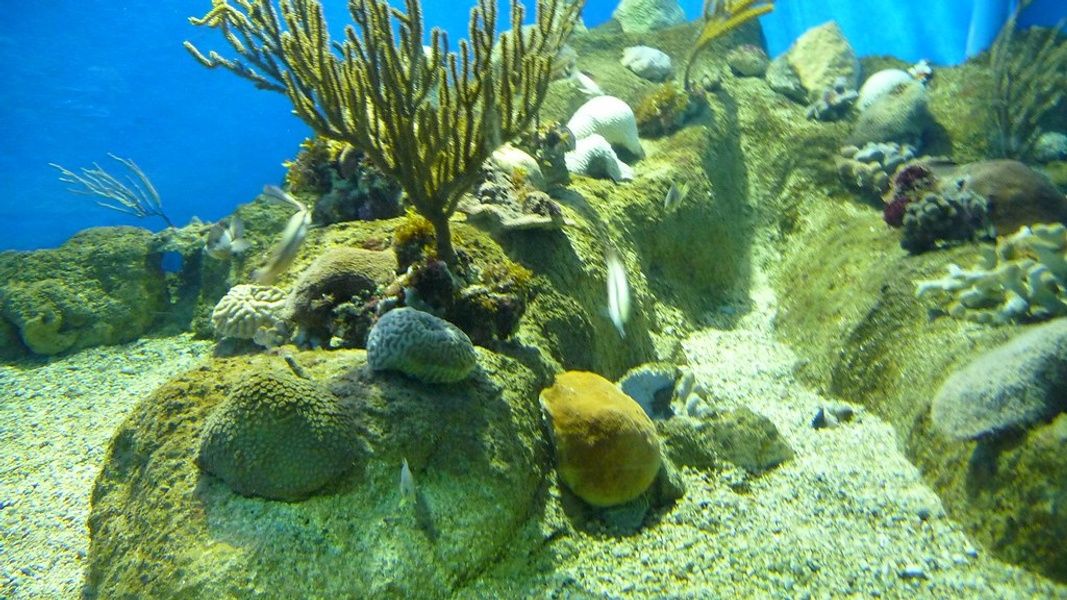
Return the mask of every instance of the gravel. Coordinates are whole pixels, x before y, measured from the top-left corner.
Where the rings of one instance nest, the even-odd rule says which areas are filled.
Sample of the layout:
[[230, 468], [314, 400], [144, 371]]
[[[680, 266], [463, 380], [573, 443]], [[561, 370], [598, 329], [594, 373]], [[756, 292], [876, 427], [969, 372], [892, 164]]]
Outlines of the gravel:
[[91, 489], [113, 431], [133, 405], [165, 381], [195, 365], [211, 353], [212, 343], [185, 336], [145, 339], [124, 345], [89, 349], [70, 356], [0, 366], [0, 598], [11, 600], [26, 598], [78, 598], [88, 542], [87, 519]]

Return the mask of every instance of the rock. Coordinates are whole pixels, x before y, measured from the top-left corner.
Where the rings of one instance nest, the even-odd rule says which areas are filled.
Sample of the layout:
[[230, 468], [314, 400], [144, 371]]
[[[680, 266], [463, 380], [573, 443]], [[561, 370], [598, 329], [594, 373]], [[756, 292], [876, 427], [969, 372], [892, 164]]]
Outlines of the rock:
[[644, 157], [644, 153], [639, 137], [636, 119], [633, 111], [627, 103], [613, 96], [599, 96], [589, 100], [578, 109], [567, 123], [568, 128], [579, 142], [584, 138], [597, 134], [601, 136], [609, 143], [623, 148], [638, 158]]
[[674, 398], [675, 384], [678, 377], [677, 369], [673, 365], [662, 363], [648, 363], [630, 369], [617, 383], [621, 390], [639, 404], [649, 417], [655, 419], [667, 419], [673, 415], [672, 402]]
[[914, 81], [895, 87], [891, 93], [881, 96], [861, 113], [848, 139], [847, 144], [861, 146], [873, 142], [892, 142], [920, 147], [925, 133], [933, 123], [927, 107], [926, 90], [922, 83]]
[[855, 89], [858, 85], [861, 68], [855, 53], [841, 31], [836, 22], [831, 21], [807, 31], [796, 40], [784, 56], [797, 75], [800, 82], [807, 92], [809, 101], [814, 101], [822, 90], [832, 86], [837, 77], [844, 77], [847, 88]]
[[1016, 336], [1006, 343], [979, 356], [949, 376], [940, 387], [932, 403], [931, 416], [935, 428], [947, 437], [963, 440], [995, 435], [1008, 430], [1026, 427], [1046, 419], [1067, 408], [1067, 319], [1058, 319], [1046, 324], [1036, 326]]
[[656, 477], [661, 465], [660, 443], [655, 426], [640, 406], [611, 382], [594, 373], [578, 371], [568, 371], [557, 376], [553, 385], [540, 393], [541, 406], [551, 421], [558, 468], [562, 480], [578, 497], [595, 507], [617, 506], [634, 500], [648, 489]]
[[964, 181], [964, 188], [987, 198], [991, 205], [991, 217], [999, 235], [1011, 234], [1021, 227], [1041, 223], [1059, 222], [1067, 224], [1067, 199], [1044, 175], [1020, 162], [1012, 160], [987, 160], [963, 165], [954, 172], [954, 179]]
[[547, 189], [546, 180], [536, 159], [524, 151], [510, 144], [505, 144], [493, 152], [490, 160], [494, 166], [516, 181], [520, 179], [539, 190]]
[[856, 90], [848, 88], [844, 78], [838, 77], [830, 87], [822, 91], [818, 99], [807, 107], [806, 116], [810, 119], [825, 121], [834, 121], [844, 118], [850, 111], [858, 96]]
[[73, 236], [59, 248], [26, 252], [0, 252], [0, 320], [7, 322], [0, 330], [17, 334], [19, 342], [12, 349], [24, 348], [36, 354], [52, 355], [98, 345], [118, 344], [135, 339], [149, 330], [168, 306], [166, 277], [162, 267], [162, 255], [155, 250], [152, 233], [133, 227], [102, 227], [85, 230]]
[[234, 386], [224, 403], [214, 409], [205, 424], [196, 463], [201, 469], [222, 479], [234, 491], [243, 495], [290, 501], [301, 500], [343, 475], [353, 467], [361, 448], [353, 415], [345, 410], [330, 391], [315, 383], [286, 374], [271, 372], [255, 372]]
[[[529, 400], [538, 393], [542, 380], [521, 363], [486, 351], [481, 375], [452, 386], [429, 387], [403, 377], [383, 377], [365, 369], [363, 350], [296, 353], [295, 357], [319, 383], [314, 388], [327, 388], [356, 420], [364, 436], [350, 441], [369, 444], [374, 454], [304, 501], [292, 503], [238, 496], [221, 479], [203, 476], [194, 463], [203, 429], [234, 388], [253, 373], [285, 368], [276, 357], [262, 354], [213, 360], [168, 382], [138, 404], [117, 431], [102, 462], [88, 519], [91, 538], [84, 581], [86, 598], [240, 598], [256, 587], [278, 598], [306, 598], [309, 581], [315, 581], [315, 594], [331, 598], [359, 597], [449, 599], [468, 591], [468, 576], [488, 570], [510, 550], [533, 551], [538, 543], [522, 534], [533, 515], [543, 508], [543, 489], [551, 464], [538, 406]], [[400, 503], [399, 473], [406, 458], [427, 512]]]
[[676, 0], [621, 0], [612, 15], [626, 33], [642, 33], [675, 25], [685, 22], [684, 12]]
[[751, 473], [760, 473], [770, 469], [793, 457], [793, 451], [770, 420], [745, 408], [741, 408], [724, 414], [709, 423], [710, 434], [718, 455]]
[[763, 77], [766, 73], [770, 64], [770, 60], [765, 50], [758, 46], [751, 44], [745, 44], [736, 47], [727, 52], [726, 61], [732, 72], [736, 75], [742, 77]]
[[454, 383], [467, 378], [477, 365], [477, 357], [473, 345], [467, 335], [453, 324], [427, 313], [407, 307], [390, 310], [381, 317], [371, 330], [367, 342], [368, 365], [375, 371], [388, 370], [398, 371], [427, 383]]
[[669, 78], [672, 72], [672, 65], [670, 57], [665, 53], [658, 49], [646, 46], [632, 46], [624, 49], [620, 63], [640, 77], [655, 82], [661, 82]]
[[769, 87], [776, 92], [798, 103], [804, 104], [808, 103], [808, 93], [801, 82], [797, 73], [785, 56], [781, 55], [770, 63], [765, 74], [765, 79]]

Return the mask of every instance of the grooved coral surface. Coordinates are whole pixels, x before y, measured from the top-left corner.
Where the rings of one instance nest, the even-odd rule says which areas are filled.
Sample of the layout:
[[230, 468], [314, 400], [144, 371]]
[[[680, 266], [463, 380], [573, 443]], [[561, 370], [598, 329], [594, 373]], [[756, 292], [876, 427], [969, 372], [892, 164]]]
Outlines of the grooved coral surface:
[[353, 417], [345, 412], [337, 398], [328, 390], [312, 382], [272, 372], [259, 372], [252, 374], [232, 390], [226, 401], [212, 413], [205, 424], [197, 461], [201, 469], [222, 479], [235, 491], [243, 495], [290, 501], [303, 499], [346, 472], [356, 460], [360, 446]]
[[376, 371], [395, 370], [427, 383], [450, 383], [464, 380], [474, 369], [478, 360], [473, 345], [467, 335], [453, 324], [427, 313], [407, 307], [391, 310], [380, 318], [370, 332], [367, 343], [368, 364]]
[[541, 405], [552, 421], [558, 468], [561, 478], [574, 493], [593, 506], [606, 507], [622, 504], [638, 497], [651, 485], [661, 465], [660, 442], [653, 424], [640, 405], [609, 381], [592, 372], [569, 371], [557, 376], [553, 385], [540, 393]]
[[218, 303], [214, 309], [211, 317], [217, 338], [229, 337], [240, 339], [252, 339], [260, 328], [269, 328], [280, 322], [286, 298], [285, 293], [278, 288], [251, 284], [242, 284], [233, 287]]

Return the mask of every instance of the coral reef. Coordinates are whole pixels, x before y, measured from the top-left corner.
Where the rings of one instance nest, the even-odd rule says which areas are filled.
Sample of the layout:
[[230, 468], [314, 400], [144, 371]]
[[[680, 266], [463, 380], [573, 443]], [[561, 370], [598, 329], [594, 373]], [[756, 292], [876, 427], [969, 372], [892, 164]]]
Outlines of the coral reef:
[[633, 169], [618, 157], [609, 141], [599, 134], [593, 134], [577, 140], [574, 150], [566, 153], [565, 158], [567, 166], [569, 172], [596, 178], [606, 178], [616, 182], [633, 180]]
[[733, 48], [726, 54], [726, 61], [731, 71], [736, 75], [742, 77], [763, 77], [769, 68], [770, 60], [766, 52], [762, 47], [751, 44], [744, 44]]
[[626, 33], [643, 33], [679, 24], [685, 22], [685, 15], [677, 0], [621, 0], [611, 15]]
[[[845, 146], [840, 149], [839, 155], [835, 157], [835, 164], [840, 178], [846, 185], [869, 199], [882, 198], [890, 189], [891, 180], [898, 168], [915, 157], [915, 148], [906, 145], [870, 143], [861, 148], [854, 146]], [[903, 213], [900, 217], [893, 226], [901, 226]]]
[[897, 86], [890, 92], [879, 97], [860, 114], [846, 142], [851, 145], [860, 146], [873, 142], [892, 142], [911, 145], [921, 149], [924, 136], [932, 125], [932, 118], [927, 107], [926, 88], [922, 83], [913, 80]]
[[698, 36], [691, 47], [682, 81], [684, 90], [692, 90], [691, 79], [691, 72], [696, 63], [696, 57], [710, 47], [712, 42], [739, 28], [746, 23], [772, 11], [774, 7], [774, 0], [706, 0], [701, 14], [703, 22]]
[[398, 371], [426, 383], [454, 383], [467, 378], [477, 366], [477, 355], [469, 338], [463, 331], [450, 323], [427, 313], [408, 307], [402, 307], [390, 311], [381, 317], [370, 331], [367, 342], [367, 358], [369, 366], [376, 371], [387, 370]]
[[571, 491], [591, 505], [601, 507], [621, 505], [634, 500], [648, 489], [659, 472], [661, 464], [660, 443], [653, 423], [638, 404], [609, 381], [594, 373], [570, 371], [557, 376], [553, 385], [540, 392], [540, 403], [551, 421], [558, 468], [561, 478]]
[[665, 83], [650, 90], [639, 100], [634, 111], [638, 131], [643, 135], [654, 137], [662, 136], [674, 132], [699, 113], [703, 104], [702, 95], [691, 93], [675, 83]]
[[254, 284], [241, 284], [233, 287], [216, 305], [211, 316], [215, 334], [218, 339], [229, 338], [244, 340], [252, 340], [260, 346], [273, 346], [279, 342], [278, 336], [285, 336], [286, 324], [286, 293], [279, 288]]
[[329, 390], [313, 382], [277, 372], [254, 372], [233, 388], [223, 403], [215, 408], [205, 423], [196, 464], [204, 471], [218, 477], [239, 494], [288, 501], [301, 500], [342, 476], [353, 467], [360, 450], [355, 420]]
[[[536, 14], [537, 26], [520, 35], [524, 11], [515, 0], [511, 3], [512, 32], [496, 38], [496, 2], [481, 0], [470, 14], [470, 39], [461, 44], [458, 54], [448, 50], [446, 36], [438, 29], [429, 32], [427, 52], [420, 0], [406, 0], [406, 14], [379, 0], [349, 6], [357, 32], [336, 43], [330, 39], [321, 4], [317, 0], [281, 5], [281, 19], [271, 0], [241, 2], [242, 11], [222, 0], [193, 24], [220, 29], [240, 59], [227, 59], [215, 52], [206, 56], [188, 41], [184, 47], [206, 68], [224, 68], [262, 88], [286, 94], [296, 114], [320, 136], [345, 142], [365, 153], [380, 171], [396, 180], [406, 193], [407, 201], [434, 226], [438, 256], [449, 263], [456, 260], [448, 221], [460, 197], [475, 183], [480, 167], [500, 143], [521, 133], [534, 121], [547, 92], [556, 58], [575, 24], [582, 3], [538, 0]], [[495, 61], [492, 49], [497, 42], [503, 49]]]
[[589, 100], [578, 109], [567, 123], [567, 127], [577, 140], [579, 146], [584, 138], [599, 135], [612, 145], [622, 148], [638, 159], [645, 155], [638, 134], [637, 123], [634, 112], [624, 100], [610, 96], [599, 96]]
[[52, 355], [98, 345], [117, 344], [135, 339], [153, 327], [168, 305], [166, 277], [151, 232], [133, 227], [90, 228], [78, 233], [59, 248], [29, 252], [5, 252], [0, 255], [0, 317], [26, 350], [39, 355]]
[[[286, 318], [299, 328], [298, 333], [322, 342], [328, 342], [337, 335], [339, 326], [336, 322], [338, 308], [344, 305], [360, 305], [369, 301], [377, 290], [395, 279], [396, 263], [393, 253], [345, 247], [327, 249], [300, 275], [286, 301], [285, 308]], [[346, 345], [361, 345], [363, 340], [348, 339]], [[348, 337], [354, 336], [349, 325]]]
[[1049, 418], [1067, 408], [1067, 319], [1057, 319], [1049, 323], [1036, 326], [1017, 335], [1006, 343], [985, 352], [951, 374], [939, 388], [931, 406], [931, 420], [936, 429], [950, 438], [965, 440], [983, 438], [1026, 427]]
[[1037, 224], [1032, 227], [1024, 227], [1012, 235], [1000, 238], [995, 249], [984, 248], [979, 264], [970, 270], [965, 270], [954, 264], [949, 265], [947, 278], [916, 281], [916, 296], [921, 298], [931, 294], [939, 297], [949, 315], [983, 323], [1002, 324], [1020, 320], [1036, 320], [1067, 315], [1067, 227], [1061, 224]]
[[856, 90], [848, 88], [847, 81], [844, 77], [838, 77], [831, 85], [825, 89], [813, 103], [808, 106], [806, 113], [807, 118], [822, 121], [834, 121], [846, 117], [858, 97]]
[[946, 190], [939, 193], [927, 193], [917, 200], [907, 203], [901, 223], [902, 230], [901, 247], [911, 253], [916, 254], [954, 243], [979, 240], [989, 241], [995, 238], [995, 230], [991, 224], [989, 202], [983, 197], [969, 191]]

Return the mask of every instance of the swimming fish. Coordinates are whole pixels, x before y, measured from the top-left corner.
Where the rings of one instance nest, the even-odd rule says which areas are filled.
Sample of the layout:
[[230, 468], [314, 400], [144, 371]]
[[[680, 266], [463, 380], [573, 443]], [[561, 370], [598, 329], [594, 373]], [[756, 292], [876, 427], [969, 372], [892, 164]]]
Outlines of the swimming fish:
[[664, 208], [666, 211], [670, 211], [677, 207], [687, 196], [689, 189], [689, 184], [685, 183], [679, 184], [673, 181], [664, 199]]
[[415, 483], [407, 460], [404, 458], [401, 466], [399, 486], [400, 494], [400, 506], [414, 505], [417, 503]]
[[205, 241], [205, 250], [209, 256], [218, 260], [228, 260], [234, 255], [242, 253], [248, 249], [250, 244], [243, 236], [243, 222], [236, 214], [227, 225], [220, 221], [216, 223], [209, 229]]
[[306, 206], [287, 193], [275, 186], [264, 186], [263, 193], [272, 200], [293, 206], [298, 210], [289, 220], [281, 235], [281, 239], [272, 251], [271, 257], [267, 264], [253, 271], [251, 275], [252, 279], [262, 285], [270, 285], [283, 273], [287, 270], [296, 256], [306, 236], [311, 220], [311, 216]]
[[625, 269], [618, 251], [613, 247], [609, 247], [606, 253], [608, 308], [608, 315], [621, 337], [625, 337], [624, 326], [630, 316], [630, 293]]
[[590, 77], [578, 69], [572, 70], [571, 80], [577, 89], [583, 94], [590, 97], [603, 95], [604, 93], [598, 84]]

